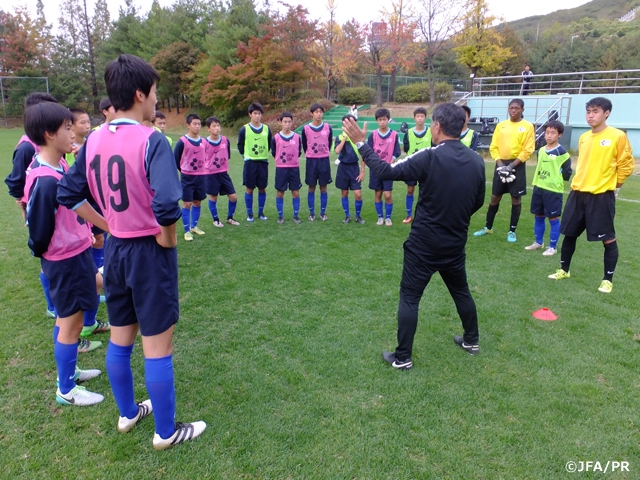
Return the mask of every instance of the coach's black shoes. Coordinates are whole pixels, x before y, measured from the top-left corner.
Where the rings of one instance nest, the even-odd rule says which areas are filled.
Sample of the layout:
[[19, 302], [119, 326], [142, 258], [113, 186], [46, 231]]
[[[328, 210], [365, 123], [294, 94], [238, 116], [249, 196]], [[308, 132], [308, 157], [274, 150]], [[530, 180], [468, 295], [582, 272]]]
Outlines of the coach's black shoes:
[[458, 345], [469, 353], [469, 354], [474, 355], [479, 353], [479, 345], [470, 345], [465, 343], [463, 337], [461, 336], [454, 336], [454, 342], [457, 346]]
[[412, 363], [411, 359], [407, 359], [403, 361], [398, 360], [393, 352], [383, 352], [382, 355], [383, 359], [393, 367], [400, 370], [410, 370], [412, 367]]

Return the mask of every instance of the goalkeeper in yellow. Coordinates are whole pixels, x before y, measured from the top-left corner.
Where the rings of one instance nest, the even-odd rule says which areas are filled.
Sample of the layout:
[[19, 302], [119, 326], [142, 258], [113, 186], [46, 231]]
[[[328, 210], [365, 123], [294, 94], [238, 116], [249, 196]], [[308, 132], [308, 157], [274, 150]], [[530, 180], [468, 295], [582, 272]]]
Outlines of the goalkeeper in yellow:
[[512, 202], [510, 225], [507, 241], [512, 243], [517, 241], [515, 231], [521, 214], [521, 197], [526, 194], [526, 173], [525, 162], [533, 153], [535, 146], [535, 136], [533, 124], [523, 119], [524, 103], [522, 99], [512, 99], [509, 104], [509, 119], [498, 123], [494, 132], [489, 152], [496, 163], [493, 180], [492, 193], [484, 228], [474, 233], [474, 236], [482, 236], [493, 233], [493, 223], [498, 210], [503, 194], [510, 193]]
[[579, 154], [575, 174], [571, 186], [572, 190], [569, 194], [562, 217], [560, 230], [564, 237], [561, 249], [560, 269], [548, 277], [555, 280], [570, 278], [570, 263], [576, 247], [576, 239], [586, 230], [588, 241], [602, 241], [604, 248], [604, 277], [598, 290], [603, 293], [610, 293], [613, 287], [612, 279], [618, 259], [618, 250], [614, 228], [615, 200], [621, 186], [634, 169], [634, 159], [626, 134], [622, 131], [606, 125], [606, 121], [612, 111], [612, 103], [604, 97], [595, 97], [586, 104], [586, 118], [591, 130], [581, 135], [578, 142]]

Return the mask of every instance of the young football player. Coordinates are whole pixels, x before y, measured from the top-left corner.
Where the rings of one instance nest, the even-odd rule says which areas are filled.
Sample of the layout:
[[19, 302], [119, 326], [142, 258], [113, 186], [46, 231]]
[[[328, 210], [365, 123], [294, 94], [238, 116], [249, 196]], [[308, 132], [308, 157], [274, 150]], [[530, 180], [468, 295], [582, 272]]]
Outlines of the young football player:
[[292, 194], [293, 218], [293, 223], [300, 224], [299, 214], [300, 204], [299, 191], [302, 186], [300, 179], [299, 158], [302, 152], [301, 140], [299, 135], [292, 131], [293, 119], [292, 113], [284, 112], [279, 118], [283, 129], [273, 137], [271, 144], [271, 152], [275, 159], [276, 165], [276, 177], [275, 181], [276, 195], [276, 205], [278, 213], [278, 224], [284, 224], [284, 195], [287, 190], [291, 190]]

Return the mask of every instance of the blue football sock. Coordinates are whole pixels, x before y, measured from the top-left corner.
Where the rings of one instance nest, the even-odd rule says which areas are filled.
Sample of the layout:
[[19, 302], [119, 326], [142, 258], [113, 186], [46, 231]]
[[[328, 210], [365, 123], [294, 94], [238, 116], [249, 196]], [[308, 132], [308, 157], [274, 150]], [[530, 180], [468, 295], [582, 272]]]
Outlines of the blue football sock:
[[60, 329], [57, 325], [54, 325], [53, 332], [53, 340], [54, 346], [57, 341]]
[[292, 198], [292, 204], [294, 213], [294, 217], [298, 217], [300, 208], [300, 199], [299, 197], [295, 198], [296, 197]]
[[363, 203], [363, 201], [361, 200], [357, 200], [356, 199], [355, 204], [356, 217], [360, 217], [361, 215], [361, 211]]
[[83, 325], [84, 327], [88, 327], [93, 326], [96, 322], [96, 317], [98, 309], [96, 308], [97, 309], [88, 310], [83, 312]]
[[130, 358], [135, 344], [124, 346], [116, 345], [110, 341], [107, 348], [106, 357], [106, 367], [109, 380], [115, 401], [122, 416], [132, 419], [137, 415], [138, 411], [137, 403], [135, 403], [133, 377]]
[[236, 202], [229, 201], [228, 208], [228, 218], [233, 218], [233, 216], [234, 216], [237, 204], [237, 200]]
[[348, 197], [342, 197], [341, 202], [342, 200], [342, 206], [346, 217], [350, 217], [350, 214], [349, 201]]
[[[535, 216], [534, 219], [534, 231], [535, 241], [539, 244], [543, 244], [545, 231], [545, 217]], [[557, 243], [557, 237], [556, 240]]]
[[[549, 219], [550, 227], [550, 248], [557, 248], [557, 243], [559, 239], [560, 233], [560, 218], [554, 219]], [[544, 218], [543, 221], [544, 223]]]
[[49, 292], [50, 288], [50, 283], [48, 277], [42, 272], [40, 272], [40, 279], [42, 286], [46, 302], [47, 302], [47, 310], [52, 311], [55, 309]]
[[308, 193], [308, 205], [310, 213], [310, 215], [314, 215], [315, 213], [315, 193], [309, 192]]
[[66, 394], [74, 388], [75, 386], [74, 378], [77, 360], [78, 350], [78, 343], [68, 344], [63, 344], [58, 341], [56, 341], [54, 348], [54, 355], [57, 367], [59, 384], [59, 387], [62, 394]]
[[377, 214], [379, 218], [381, 218], [383, 217], [383, 213], [382, 202], [375, 202], [375, 209]]
[[326, 192], [322, 192], [320, 193], [321, 207], [321, 215], [325, 215], [327, 206], [328, 200], [328, 193]]
[[267, 195], [266, 192], [262, 193], [258, 192], [258, 205], [259, 215], [262, 215], [263, 213], [266, 202]]
[[406, 205], [407, 217], [408, 217], [412, 216], [414, 197], [413, 193], [412, 195], [407, 194], [406, 197]]
[[201, 212], [201, 206], [192, 206], [191, 221], [191, 228], [195, 228], [198, 224]]
[[393, 203], [385, 203], [385, 208], [386, 218], [391, 218], [392, 213], [393, 209]]
[[276, 206], [279, 218], [283, 218], [284, 216], [284, 198], [276, 197]]
[[214, 220], [218, 218], [217, 201], [214, 201], [210, 199], [209, 202], [209, 208], [211, 215]]
[[253, 216], [253, 194], [245, 193], [245, 199], [247, 214], [249, 216]]
[[92, 247], [91, 250], [96, 267], [99, 268], [103, 266], [104, 264], [104, 247], [99, 249], [97, 248]]
[[172, 363], [172, 355], [159, 358], [145, 358], [145, 369], [146, 385], [153, 408], [156, 432], [161, 438], [166, 439], [170, 437], [175, 431], [175, 421], [176, 401], [174, 383], [174, 375]]
[[191, 216], [191, 210], [186, 208], [182, 208], [182, 217], [184, 229], [185, 234], [186, 233], [188, 232], [190, 228]]

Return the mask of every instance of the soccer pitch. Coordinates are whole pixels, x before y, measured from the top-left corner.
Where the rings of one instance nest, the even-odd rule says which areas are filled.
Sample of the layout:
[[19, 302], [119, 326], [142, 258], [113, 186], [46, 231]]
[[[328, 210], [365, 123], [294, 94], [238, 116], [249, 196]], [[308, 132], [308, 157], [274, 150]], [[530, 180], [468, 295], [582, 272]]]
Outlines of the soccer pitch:
[[[301, 225], [293, 225], [290, 194], [285, 195], [285, 225], [277, 225], [271, 161], [265, 222], [245, 223], [241, 158], [233, 151], [230, 172], [239, 196], [236, 227], [213, 228], [205, 200], [200, 226], [207, 234], [188, 244], [178, 237], [181, 314], [174, 343], [178, 421], [206, 420], [208, 428], [199, 439], [160, 453], [152, 450], [153, 420], [147, 419], [126, 435], [116, 432], [117, 412], [105, 370], [106, 333], [95, 336], [104, 347], [79, 357], [79, 367], [103, 369], [103, 374], [85, 385], [107, 397], [101, 405], [84, 408], [62, 407], [55, 402], [56, 375], [51, 336], [53, 321], [44, 317], [45, 305], [38, 277], [39, 261], [31, 256], [18, 208], [5, 189], [0, 199], [3, 214], [0, 231], [1, 365], [0, 478], [353, 479], [536, 479], [567, 478], [567, 462], [629, 462], [629, 471], [613, 473], [612, 478], [640, 478], [640, 368], [637, 360], [640, 353], [640, 268], [640, 178], [631, 176], [622, 189], [616, 219], [620, 257], [610, 296], [596, 292], [602, 277], [602, 244], [579, 239], [568, 280], [555, 282], [546, 278], [559, 267], [559, 254], [550, 258], [523, 249], [533, 241], [533, 217], [529, 212], [530, 193], [525, 197], [515, 245], [506, 242], [511, 202], [504, 198], [491, 236], [468, 239], [468, 280], [478, 307], [481, 353], [473, 358], [453, 343], [452, 336], [463, 331], [452, 301], [439, 276], [434, 277], [422, 301], [411, 372], [395, 371], [380, 358], [381, 351], [395, 348], [397, 302], [402, 263], [402, 246], [410, 227], [402, 224], [406, 187], [395, 183], [393, 227], [376, 226], [372, 191], [363, 188], [365, 225], [344, 224], [339, 189], [329, 185], [328, 222], [307, 222], [306, 187], [301, 190]], [[11, 169], [11, 153], [23, 131], [0, 129], [0, 174], [3, 180]], [[138, 339], [132, 358], [137, 401], [146, 399], [142, 352]], [[560, 317], [554, 323], [535, 320], [530, 313], [546, 306]], [[484, 225], [486, 205], [472, 218], [471, 233]], [[226, 218], [227, 199], [217, 201], [221, 218]], [[492, 165], [487, 164], [487, 178], [491, 179]], [[102, 305], [98, 319], [107, 317]]]

